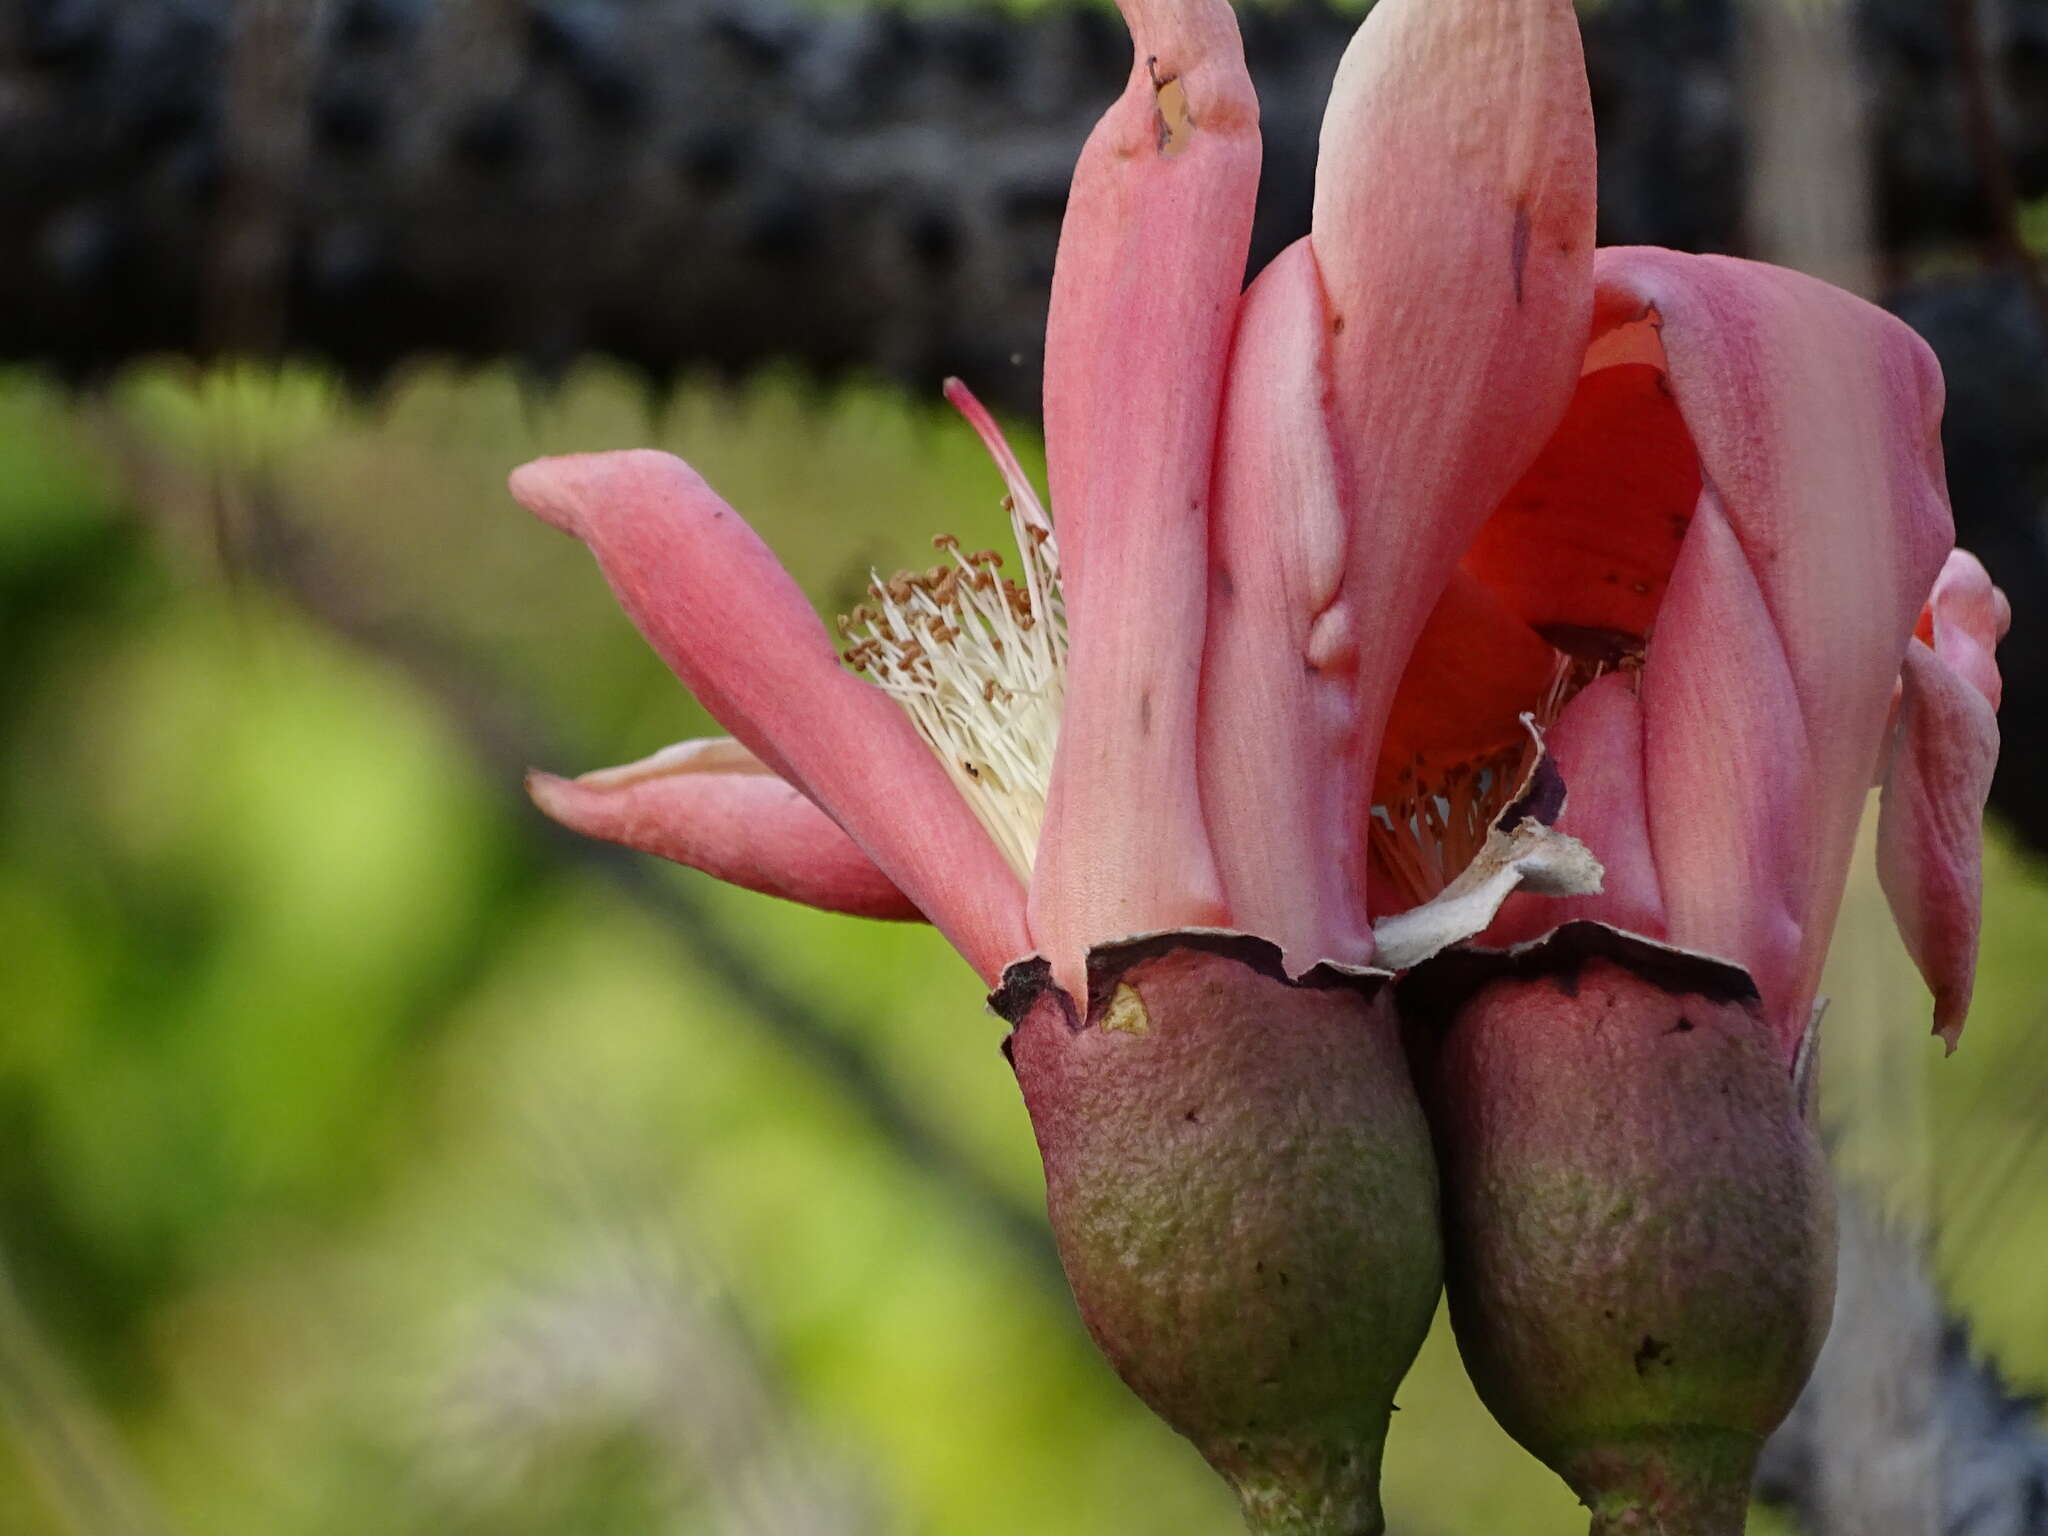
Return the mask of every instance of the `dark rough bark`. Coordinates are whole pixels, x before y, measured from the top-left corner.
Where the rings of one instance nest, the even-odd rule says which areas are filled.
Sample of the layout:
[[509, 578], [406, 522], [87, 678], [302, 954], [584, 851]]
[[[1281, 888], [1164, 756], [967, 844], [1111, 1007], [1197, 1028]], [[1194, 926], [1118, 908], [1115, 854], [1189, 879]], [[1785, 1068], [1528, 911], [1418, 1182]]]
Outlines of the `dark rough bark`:
[[[148, 350], [201, 351], [273, 341], [371, 375], [412, 354], [521, 355], [547, 367], [583, 350], [609, 351], [660, 373], [794, 357], [824, 372], [857, 366], [921, 385], [956, 370], [1015, 406], [1032, 403], [1046, 280], [1073, 154], [1128, 64], [1123, 34], [1106, 7], [1060, 9], [1024, 21], [989, 11], [808, 13], [774, 0], [0, 0], [0, 353], [88, 371]], [[1586, 18], [1587, 53], [1602, 137], [1602, 239], [1738, 250], [1741, 156], [1729, 0], [1609, 0]], [[1988, 234], [1987, 213], [1961, 132], [1953, 54], [1937, 8], [1920, 0], [1865, 0], [1863, 29], [1880, 101], [1881, 228], [1887, 252]], [[1268, 159], [1255, 261], [1305, 226], [1319, 108], [1352, 19], [1310, 1], [1244, 12], [1245, 39], [1266, 112]], [[2007, 130], [2021, 196], [2048, 191], [2048, 2], [2015, 0], [1998, 64], [2016, 118]]]

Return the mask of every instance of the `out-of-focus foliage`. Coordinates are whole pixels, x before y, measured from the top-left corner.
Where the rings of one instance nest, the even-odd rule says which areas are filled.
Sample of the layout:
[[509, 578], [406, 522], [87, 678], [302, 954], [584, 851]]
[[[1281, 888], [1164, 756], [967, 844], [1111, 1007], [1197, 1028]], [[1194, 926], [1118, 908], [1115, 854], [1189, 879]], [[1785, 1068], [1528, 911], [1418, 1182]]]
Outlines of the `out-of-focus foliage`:
[[[0, 1409], [80, 1430], [75, 1457], [21, 1432], [0, 1447], [0, 1533], [57, 1533], [83, 1482], [135, 1483], [169, 1531], [294, 1536], [333, 1532], [1226, 1533], [1235, 1517], [1211, 1477], [1100, 1366], [1044, 1262], [939, 1166], [936, 1146], [1029, 1230], [1040, 1187], [1028, 1128], [971, 975], [928, 930], [836, 920], [659, 869], [652, 880], [687, 897], [686, 924], [551, 835], [517, 793], [517, 749], [573, 770], [642, 754], [707, 724], [619, 615], [581, 549], [522, 515], [502, 492], [503, 470], [536, 452], [657, 442], [685, 451], [765, 533], [824, 606], [848, 606], [870, 568], [927, 562], [930, 533], [994, 542], [999, 486], [964, 427], [878, 392], [813, 395], [782, 381], [655, 402], [595, 371], [532, 399], [505, 376], [420, 376], [368, 410], [306, 378], [196, 377], [163, 369], [82, 401], [19, 377], [0, 385], [0, 1254], [23, 1306], [0, 1306]], [[2048, 1231], [2041, 1039], [2048, 888], [1995, 851], [1985, 981], [1961, 1056], [1942, 1065], [1911, 987], [1872, 1001], [1926, 1110], [1890, 1153], [1966, 1226], [1947, 1279], [2021, 1381], [2048, 1376], [2048, 1321], [2036, 1302]], [[1404, 1393], [1389, 1452], [1390, 1503], [1399, 1532], [1574, 1531], [1571, 1499], [1486, 1420], [1439, 1329]], [[734, 966], [803, 1001], [812, 1026], [898, 1092], [930, 1144], [909, 1158], [834, 1064], [763, 1023]], [[1865, 901], [1850, 905], [1855, 944], [1886, 946]]]

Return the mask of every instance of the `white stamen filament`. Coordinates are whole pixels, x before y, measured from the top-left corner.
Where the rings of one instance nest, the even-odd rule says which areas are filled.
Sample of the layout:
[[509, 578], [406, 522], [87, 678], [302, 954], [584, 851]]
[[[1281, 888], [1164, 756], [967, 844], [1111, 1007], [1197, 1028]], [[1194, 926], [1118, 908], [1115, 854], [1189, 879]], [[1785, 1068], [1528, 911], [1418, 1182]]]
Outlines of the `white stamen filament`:
[[1373, 855], [1409, 905], [1418, 905], [1435, 897], [1468, 867], [1485, 843], [1493, 819], [1506, 804], [1527, 771], [1530, 746], [1520, 743], [1475, 762], [1455, 764], [1435, 774], [1420, 762], [1402, 776], [1400, 791], [1390, 803], [1373, 805], [1370, 833]]
[[897, 699], [946, 768], [963, 797], [1021, 877], [1028, 881], [1040, 835], [1062, 711], [1067, 637], [1056, 544], [1047, 515], [1018, 474], [1006, 499], [1023, 567], [1023, 584], [999, 576], [1003, 558], [993, 550], [962, 554], [958, 540], [946, 535], [933, 540], [951, 563], [870, 583], [870, 600], [839, 620], [848, 662]]
[[[1416, 907], [1437, 897], [1469, 866], [1485, 844], [1491, 824], [1509, 802], [1529, 768], [1534, 745], [1523, 741], [1475, 760], [1443, 766], [1417, 761], [1402, 773], [1395, 798], [1372, 807], [1370, 834], [1372, 857], [1405, 902]], [[1557, 650], [1551, 681], [1532, 713], [1537, 728], [1548, 732], [1576, 694], [1611, 671], [1636, 672], [1641, 653], [1591, 656]]]

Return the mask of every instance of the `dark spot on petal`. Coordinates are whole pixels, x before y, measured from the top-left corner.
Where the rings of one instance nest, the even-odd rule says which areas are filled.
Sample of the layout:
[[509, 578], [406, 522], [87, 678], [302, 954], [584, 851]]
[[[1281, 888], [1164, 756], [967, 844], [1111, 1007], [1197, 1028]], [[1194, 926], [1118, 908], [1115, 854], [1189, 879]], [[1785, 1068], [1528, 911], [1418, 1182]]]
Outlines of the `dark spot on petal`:
[[1674, 1362], [1671, 1346], [1646, 1334], [1634, 1354], [1634, 1365], [1638, 1375], [1645, 1375], [1653, 1365], [1671, 1366]]
[[1696, 1027], [1690, 1019], [1681, 1014], [1670, 1029], [1665, 1032], [1668, 1034], [1679, 1034], [1692, 1032]]
[[1148, 734], [1151, 726], [1152, 707], [1150, 690], [1148, 689], [1141, 693], [1138, 703], [1138, 721], [1141, 734]]

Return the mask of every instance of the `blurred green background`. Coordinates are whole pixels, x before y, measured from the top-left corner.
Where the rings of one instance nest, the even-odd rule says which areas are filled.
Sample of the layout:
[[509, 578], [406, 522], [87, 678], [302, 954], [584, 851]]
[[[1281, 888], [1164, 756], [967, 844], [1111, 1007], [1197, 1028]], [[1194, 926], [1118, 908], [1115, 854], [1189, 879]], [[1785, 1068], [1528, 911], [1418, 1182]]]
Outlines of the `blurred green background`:
[[[536, 395], [505, 374], [415, 373], [370, 406], [314, 378], [158, 367], [81, 397], [23, 375], [0, 380], [0, 1402], [0, 1532], [328, 1532], [1227, 1533], [1235, 1520], [1219, 1484], [1094, 1358], [1047, 1254], [1030, 1133], [972, 975], [930, 931], [825, 917], [556, 835], [519, 793], [524, 764], [574, 771], [644, 754], [708, 724], [621, 617], [584, 552], [510, 503], [503, 472], [539, 452], [655, 443], [685, 453], [755, 522], [825, 609], [844, 608], [870, 568], [927, 563], [931, 533], [995, 540], [1000, 485], [964, 425], [885, 391], [763, 379], [739, 393], [689, 385], [661, 398], [596, 367]], [[1961, 1054], [1945, 1063], [1864, 871], [1844, 917], [1827, 1053], [1832, 1113], [1849, 1173], [1909, 1224], [1932, 1221], [1944, 1287], [2019, 1381], [2048, 1382], [2048, 1145], [2040, 1042], [2048, 1022], [2048, 883], [2001, 845], [1992, 850], [1985, 977]], [[1389, 1453], [1389, 1504], [1397, 1533], [1583, 1530], [1569, 1495], [1490, 1425], [1439, 1329], [1403, 1393]]]

